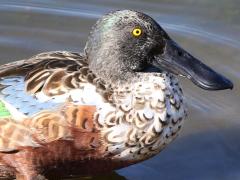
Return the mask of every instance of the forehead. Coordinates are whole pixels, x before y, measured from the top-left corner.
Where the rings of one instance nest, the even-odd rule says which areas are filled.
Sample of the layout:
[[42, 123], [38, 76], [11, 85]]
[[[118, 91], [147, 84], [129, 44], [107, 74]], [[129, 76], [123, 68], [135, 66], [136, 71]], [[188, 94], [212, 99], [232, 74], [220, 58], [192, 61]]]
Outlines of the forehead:
[[102, 20], [104, 25], [104, 29], [108, 29], [113, 27], [115, 26], [119, 27], [129, 25], [137, 25], [145, 28], [149, 30], [154, 30], [152, 29], [157, 28], [157, 23], [150, 17], [142, 13], [137, 12], [129, 10], [124, 10], [120, 11], [116, 11], [112, 13], [110, 13], [104, 16]]

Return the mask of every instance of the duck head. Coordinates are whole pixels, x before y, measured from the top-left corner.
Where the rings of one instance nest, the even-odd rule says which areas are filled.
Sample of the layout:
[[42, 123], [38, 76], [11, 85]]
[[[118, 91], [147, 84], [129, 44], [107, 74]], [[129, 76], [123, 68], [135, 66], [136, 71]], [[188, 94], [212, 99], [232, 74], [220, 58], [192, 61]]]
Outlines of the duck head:
[[104, 16], [94, 25], [87, 42], [85, 50], [89, 63], [90, 69], [98, 76], [107, 81], [115, 82], [116, 81], [127, 81], [135, 77], [140, 73], [149, 72], [161, 72], [166, 71], [178, 75], [185, 76], [198, 86], [204, 89], [211, 90], [233, 89], [233, 85], [232, 82], [223, 76], [216, 72], [186, 51], [180, 47], [177, 43], [173, 41], [157, 22], [147, 15], [142, 13], [130, 10], [122, 10], [110, 13]]

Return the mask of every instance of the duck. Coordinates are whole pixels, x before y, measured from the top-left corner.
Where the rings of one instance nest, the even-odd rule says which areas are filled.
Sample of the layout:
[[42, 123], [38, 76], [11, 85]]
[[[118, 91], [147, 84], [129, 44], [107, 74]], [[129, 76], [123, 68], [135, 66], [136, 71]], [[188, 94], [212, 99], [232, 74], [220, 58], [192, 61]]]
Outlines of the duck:
[[141, 162], [156, 155], [177, 137], [182, 127], [187, 115], [186, 105], [178, 77], [183, 76], [199, 87], [206, 90], [221, 90], [233, 88], [233, 83], [228, 79], [203, 63], [182, 48], [174, 41], [170, 37], [156, 21], [146, 14], [132, 10], [120, 10], [110, 12], [99, 19], [91, 30], [83, 52], [79, 53], [64, 51], [45, 52], [30, 58], [6, 64], [0, 66], [0, 177], [15, 178], [19, 180], [40, 180], [55, 176], [75, 175], [88, 176], [105, 173]]

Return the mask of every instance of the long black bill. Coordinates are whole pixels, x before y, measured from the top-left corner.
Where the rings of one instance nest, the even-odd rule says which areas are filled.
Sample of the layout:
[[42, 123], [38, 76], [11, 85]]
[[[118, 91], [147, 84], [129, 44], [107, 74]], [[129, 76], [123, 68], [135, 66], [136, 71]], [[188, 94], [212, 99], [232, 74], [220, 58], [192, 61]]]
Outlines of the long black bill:
[[202, 88], [208, 90], [217, 90], [232, 89], [233, 87], [233, 83], [229, 80], [223, 76], [216, 72], [206, 65], [197, 59], [177, 45], [175, 42], [169, 39], [166, 44], [164, 52], [160, 55], [156, 55], [153, 61], [153, 66], [168, 71], [177, 75], [181, 75], [186, 77], [192, 81], [193, 83]]

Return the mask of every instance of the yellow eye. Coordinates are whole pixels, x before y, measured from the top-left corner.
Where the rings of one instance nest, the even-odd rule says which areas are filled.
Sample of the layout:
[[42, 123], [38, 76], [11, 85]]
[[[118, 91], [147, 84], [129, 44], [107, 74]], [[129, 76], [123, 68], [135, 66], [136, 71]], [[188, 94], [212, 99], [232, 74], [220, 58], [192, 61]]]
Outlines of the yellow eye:
[[135, 28], [135, 30], [134, 28], [132, 32], [133, 36], [138, 37], [142, 34], [142, 30], [139, 28]]

